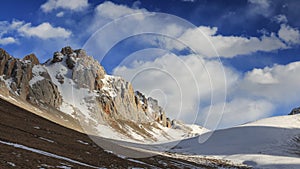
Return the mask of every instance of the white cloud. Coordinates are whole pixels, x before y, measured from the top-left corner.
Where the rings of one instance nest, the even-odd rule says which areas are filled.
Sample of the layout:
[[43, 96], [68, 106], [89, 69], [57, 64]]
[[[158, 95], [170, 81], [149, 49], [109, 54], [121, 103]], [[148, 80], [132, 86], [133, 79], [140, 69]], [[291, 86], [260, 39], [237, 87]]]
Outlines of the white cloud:
[[262, 8], [268, 8], [270, 5], [270, 1], [268, 0], [249, 0], [249, 3], [260, 6]]
[[[218, 55], [221, 57], [231, 58], [240, 55], [248, 55], [259, 51], [268, 52], [290, 48], [289, 44], [285, 43], [282, 39], [278, 37], [278, 34], [273, 32], [257, 37], [231, 36], [225, 36], [221, 34], [218, 34], [218, 28], [214, 27], [204, 26], [194, 27], [178, 18], [160, 14], [149, 15], [149, 12], [145, 9], [133, 9], [124, 5], [118, 5], [111, 2], [104, 2], [96, 7], [94, 19], [89, 27], [89, 32], [93, 33], [102, 28], [101, 32], [103, 32], [102, 26], [121, 16], [137, 13], [139, 14], [129, 17], [124, 18], [121, 20], [114, 21], [115, 26], [110, 28], [110, 30], [105, 33], [100, 33], [101, 37], [108, 36], [105, 40], [109, 43], [115, 39], [121, 39], [136, 35], [136, 34], [149, 33], [161, 34], [166, 37], [146, 38], [139, 43], [146, 43], [169, 49], [177, 49], [181, 50], [187, 46], [178, 46], [178, 42], [181, 42], [202, 55], [208, 57], [217, 57]], [[267, 2], [263, 2], [262, 6], [267, 6]], [[103, 42], [99, 42], [103, 47]]]
[[287, 43], [292, 45], [295, 44], [300, 44], [300, 34], [298, 29], [290, 27], [290, 26], [285, 24], [281, 24], [281, 25], [280, 29], [278, 33], [279, 37]]
[[237, 93], [244, 93], [245, 97], [258, 97], [263, 98], [277, 104], [282, 105], [289, 105], [293, 103], [300, 102], [299, 94], [300, 92], [300, 87], [299, 89], [300, 83], [298, 77], [300, 73], [300, 62], [293, 62], [287, 65], [275, 65], [272, 67], [266, 67], [262, 69], [255, 69], [246, 73], [244, 79], [240, 83], [238, 88]]
[[[273, 104], [265, 100], [257, 100], [245, 98], [234, 98], [234, 100], [227, 102], [225, 107], [224, 112], [220, 111], [222, 109], [223, 103], [212, 105], [211, 109], [207, 108], [204, 109], [204, 113], [199, 116], [198, 118], [205, 127], [210, 128], [215, 128], [215, 124], [217, 124], [219, 129], [220, 128], [226, 128], [239, 125], [242, 124], [253, 121], [270, 116], [275, 108]], [[219, 118], [219, 117], [223, 117], [219, 120], [221, 121], [216, 122]]]
[[253, 82], [259, 84], [274, 84], [278, 83], [278, 80], [274, 77], [273, 76], [270, 71], [270, 68], [266, 67], [268, 68], [260, 69], [253, 69], [250, 73], [249, 71], [246, 75], [246, 79], [250, 81], [251, 82]]
[[265, 17], [270, 17], [272, 13], [273, 8], [271, 8], [271, 1], [269, 0], [248, 0], [248, 1], [250, 5], [248, 8], [247, 12], [246, 10], [247, 15], [261, 15]]
[[11, 23], [7, 21], [0, 21], [0, 44], [3, 45], [13, 44], [18, 42], [18, 40], [14, 37], [10, 36], [11, 33], [16, 29], [20, 27], [23, 23], [24, 22], [13, 20]]
[[63, 17], [64, 16], [64, 12], [60, 11], [62, 12], [57, 13], [56, 16], [57, 17]]
[[259, 51], [269, 52], [274, 50], [283, 49], [287, 48], [286, 44], [284, 44], [273, 32], [268, 36], [264, 35], [260, 37], [247, 37], [233, 36], [229, 36], [217, 35], [217, 27], [207, 27], [201, 26], [197, 29], [189, 29], [178, 39], [184, 42], [190, 47], [196, 51], [208, 57], [216, 57], [218, 53], [222, 57], [226, 57], [230, 58], [238, 55], [242, 55], [249, 54]]
[[16, 43], [17, 41], [15, 38], [11, 37], [0, 37], [0, 44], [2, 45], [6, 45]]
[[116, 19], [122, 16], [123, 16], [136, 13], [146, 12], [148, 10], [142, 9], [133, 9], [127, 6], [123, 5], [117, 5], [109, 1], [107, 1], [99, 5], [95, 8], [96, 16], [99, 17], [99, 16], [102, 17], [109, 19]]
[[79, 11], [84, 9], [89, 6], [88, 1], [89, 0], [68, 0], [67, 2], [64, 0], [49, 0], [41, 6], [41, 8], [43, 11], [44, 12], [51, 12], [52, 10], [59, 9], [66, 9], [75, 11]]
[[65, 29], [60, 27], [53, 27], [50, 23], [46, 22], [36, 26], [32, 26], [31, 23], [26, 23], [23, 21], [14, 20], [10, 22], [6, 21], [0, 21], [0, 44], [5, 45], [16, 43], [20, 42], [19, 41], [20, 36], [33, 37], [37, 37], [42, 39], [57, 38], [67, 38], [71, 35], [71, 31]]
[[57, 38], [67, 38], [71, 35], [71, 31], [65, 29], [61, 27], [53, 27], [50, 23], [46, 22], [36, 26], [32, 26], [31, 23], [29, 23], [25, 24], [18, 29], [18, 32], [25, 36], [32, 37], [37, 37], [42, 39]]

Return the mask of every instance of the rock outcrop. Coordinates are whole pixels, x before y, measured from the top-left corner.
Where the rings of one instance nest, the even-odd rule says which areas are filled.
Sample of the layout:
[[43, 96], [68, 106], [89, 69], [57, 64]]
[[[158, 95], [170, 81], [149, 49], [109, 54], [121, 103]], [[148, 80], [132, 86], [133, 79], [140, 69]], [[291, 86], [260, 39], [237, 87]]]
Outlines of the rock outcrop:
[[141, 107], [144, 112], [149, 114], [147, 115], [153, 118], [153, 119], [161, 124], [165, 127], [167, 127], [171, 128], [171, 122], [169, 118], [167, 117], [162, 107], [160, 105], [159, 107], [158, 101], [150, 97], [146, 98], [141, 92], [137, 91], [135, 93], [135, 101], [138, 107]]
[[2, 49], [0, 49], [0, 58], [1, 62], [0, 67], [0, 76], [3, 76], [4, 79], [10, 79], [10, 87], [14, 93], [15, 93], [25, 100], [27, 97], [29, 93], [29, 81], [31, 80], [32, 76], [32, 67], [36, 64], [32, 62], [32, 61], [36, 62], [37, 58], [33, 55], [27, 56], [25, 60], [22, 60], [11, 57], [7, 52]]
[[[92, 91], [96, 91], [100, 95], [96, 97], [97, 103], [101, 108], [103, 119], [112, 119], [121, 120], [138, 121], [142, 123], [149, 122], [155, 120], [159, 122], [164, 126], [170, 126], [170, 122], [163, 111], [161, 107], [158, 106], [158, 102], [151, 98], [147, 98], [139, 92], [135, 93], [131, 84], [120, 77], [111, 76], [107, 75], [103, 67], [99, 63], [99, 62], [92, 57], [87, 55], [85, 51], [81, 49], [75, 50], [69, 47], [65, 47], [59, 52], [55, 52], [50, 65], [60, 62], [66, 66], [71, 75], [71, 79], [75, 82], [77, 88], [86, 88]], [[58, 72], [55, 76], [59, 83], [63, 84], [65, 78], [64, 72]], [[147, 100], [149, 100], [149, 104], [148, 106]]]
[[295, 108], [288, 114], [291, 115], [300, 114], [300, 107], [296, 108]]
[[33, 74], [35, 75], [36, 73], [33, 68], [40, 66], [38, 58], [33, 54], [25, 56], [22, 60], [15, 58], [11, 56], [4, 50], [0, 48], [0, 76], [3, 76], [3, 79], [7, 80], [8, 88], [10, 88], [10, 92], [19, 96], [23, 100], [27, 100], [35, 104], [39, 102], [47, 104], [49, 106], [59, 107], [61, 103], [61, 97], [58, 92], [56, 86], [52, 82], [49, 75], [46, 71], [40, 72], [39, 76], [44, 77], [44, 79], [33, 84], [30, 84], [30, 81], [33, 80]]
[[58, 108], [62, 103], [62, 97], [59, 92], [57, 87], [52, 81], [47, 71], [44, 67], [40, 65], [36, 65], [33, 69], [33, 73], [34, 77], [30, 82], [30, 89], [28, 99], [33, 103], [39, 104], [39, 103], [53, 107]]

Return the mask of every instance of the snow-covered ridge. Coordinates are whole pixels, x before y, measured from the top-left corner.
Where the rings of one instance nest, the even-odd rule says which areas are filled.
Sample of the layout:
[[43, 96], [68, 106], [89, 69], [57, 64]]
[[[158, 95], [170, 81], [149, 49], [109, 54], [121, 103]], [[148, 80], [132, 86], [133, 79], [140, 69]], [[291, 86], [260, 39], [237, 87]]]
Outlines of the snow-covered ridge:
[[[202, 157], [205, 156], [221, 159], [225, 159], [246, 164], [255, 168], [285, 168], [289, 169], [296, 168], [300, 168], [300, 152], [299, 148], [300, 144], [300, 115], [292, 115], [288, 116], [284, 116], [272, 117], [236, 127], [215, 131], [212, 133], [208, 132], [203, 135], [185, 140], [179, 143], [172, 151], [174, 152], [194, 155], [196, 154]], [[210, 136], [208, 140], [203, 143], [199, 143], [199, 139], [207, 137], [205, 136]]]

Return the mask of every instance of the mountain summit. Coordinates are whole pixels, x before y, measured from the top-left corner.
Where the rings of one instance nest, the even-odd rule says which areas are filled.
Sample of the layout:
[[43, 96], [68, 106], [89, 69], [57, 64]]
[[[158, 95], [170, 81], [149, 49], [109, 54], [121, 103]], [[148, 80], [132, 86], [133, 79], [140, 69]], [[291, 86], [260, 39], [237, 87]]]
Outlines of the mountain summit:
[[108, 138], [138, 142], [156, 142], [177, 140], [193, 136], [205, 131], [203, 127], [192, 125], [186, 125], [178, 121], [172, 121], [167, 117], [162, 107], [159, 106], [158, 101], [150, 97], [148, 98], [139, 91], [135, 91], [130, 83], [119, 77], [108, 75], [98, 61], [92, 57], [87, 55], [85, 51], [81, 49], [74, 50], [70, 47], [65, 47], [59, 52], [55, 52], [49, 60], [40, 65], [38, 58], [33, 54], [27, 55], [22, 59], [18, 59], [11, 56], [4, 50], [0, 48], [0, 94], [9, 98], [17, 104], [21, 105], [44, 117], [62, 125], [94, 135]]

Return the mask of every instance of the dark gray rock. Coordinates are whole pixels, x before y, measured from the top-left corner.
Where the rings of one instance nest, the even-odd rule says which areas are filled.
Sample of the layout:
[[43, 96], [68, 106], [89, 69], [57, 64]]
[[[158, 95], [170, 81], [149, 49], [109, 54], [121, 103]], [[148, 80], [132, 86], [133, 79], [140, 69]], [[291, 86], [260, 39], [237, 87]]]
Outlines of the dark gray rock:
[[61, 62], [63, 59], [63, 54], [59, 52], [54, 52], [52, 60], [52, 63]]
[[291, 115], [300, 114], [300, 107], [296, 108], [295, 108], [288, 114]]

